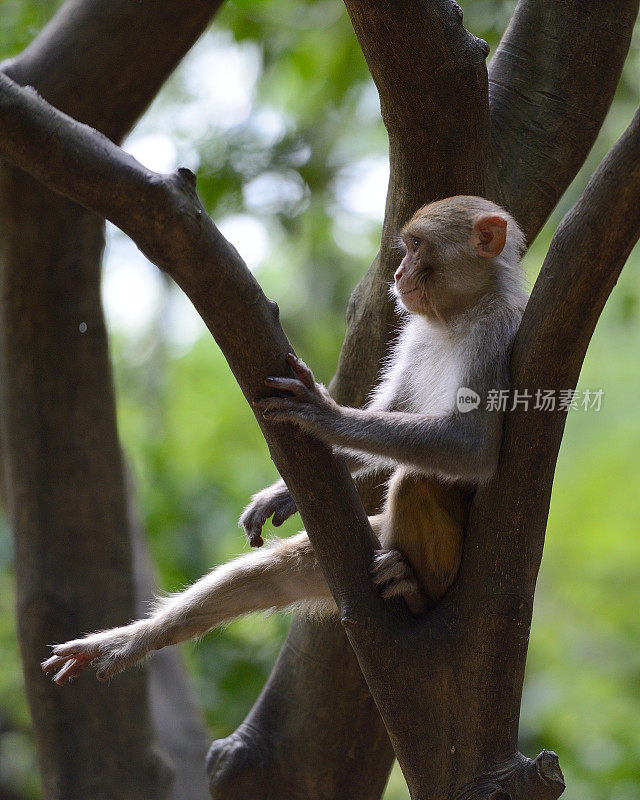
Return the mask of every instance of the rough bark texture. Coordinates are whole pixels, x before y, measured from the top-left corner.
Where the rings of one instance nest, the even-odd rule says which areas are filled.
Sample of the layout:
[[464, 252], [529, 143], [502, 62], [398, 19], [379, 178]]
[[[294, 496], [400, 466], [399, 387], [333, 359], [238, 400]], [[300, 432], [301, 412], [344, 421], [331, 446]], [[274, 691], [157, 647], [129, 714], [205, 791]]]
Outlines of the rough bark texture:
[[[517, 753], [517, 719], [533, 592], [549, 498], [542, 492], [541, 506], [529, 507], [514, 490], [504, 460], [498, 477], [477, 496], [461, 576], [454, 590], [434, 614], [419, 624], [379, 601], [365, 575], [372, 544], [366, 522], [346, 475], [323, 448], [306, 437], [263, 425], [274, 459], [291, 486], [342, 613], [343, 622], [392, 739], [414, 798], [556, 798], [564, 787], [555, 756], [545, 751], [531, 762]], [[478, 44], [462, 31], [454, 3], [347, 4], [381, 94], [383, 111], [390, 135], [393, 174], [382, 252], [352, 301], [350, 329], [334, 391], [343, 402], [359, 403], [393, 323], [388, 305], [379, 303], [381, 284], [389, 277], [396, 258], [387, 244], [391, 230], [422, 201], [457, 191], [480, 191], [485, 137], [472, 123], [487, 119], [478, 64]], [[97, 142], [82, 155], [88, 132], [76, 126], [63, 127], [73, 163], [47, 134], [47, 122], [60, 127], [64, 122], [28, 107], [20, 115], [20, 102], [7, 86], [4, 99], [11, 111], [11, 125], [0, 125], [6, 155], [51, 185], [106, 215], [122, 227], [186, 289], [219, 342], [248, 398], [259, 392], [264, 374], [282, 372], [288, 344], [278, 328], [274, 310], [198, 206], [185, 175], [160, 179]], [[371, 710], [370, 700], [357, 682], [347, 692], [324, 690], [302, 698], [314, 673], [338, 686], [350, 662], [340, 658], [341, 641], [325, 628], [320, 636], [332, 637], [328, 660], [311, 642], [314, 629], [297, 624], [289, 642], [303, 642], [304, 653], [285, 652], [250, 721], [258, 721], [258, 731], [249, 722], [209, 760], [218, 797], [334, 797], [350, 791], [337, 783], [353, 753], [353, 721]], [[506, 444], [524, 441], [546, 487], [551, 479], [557, 442], [564, 420], [560, 418], [557, 435], [530, 441], [516, 413], [507, 425]], [[378, 724], [367, 747], [355, 746], [361, 774], [382, 757], [388, 765], [388, 747]], [[558, 197], [550, 191], [517, 217], [531, 234]], [[305, 725], [336, 717], [334, 745], [321, 750], [312, 741], [329, 741], [308, 731]], [[612, 263], [620, 261], [637, 234], [632, 219], [620, 239], [611, 242]], [[454, 170], [467, 154], [463, 137], [470, 126], [481, 150], [472, 152], [476, 170]], [[534, 119], [548, 99], [542, 92], [534, 103], [523, 101], [523, 124]], [[523, 180], [544, 171], [542, 162], [531, 167], [516, 157], [512, 170]], [[552, 58], [557, 38], [572, 37], [567, 27], [535, 43]], [[255, 314], [252, 332], [237, 330], [237, 316], [248, 302]], [[621, 62], [629, 39], [624, 34], [609, 43], [614, 67]], [[351, 797], [374, 797], [379, 788], [379, 768], [372, 766], [373, 786], [360, 786]], [[567, 89], [557, 111], [573, 111], [573, 104], [594, 104]], [[438, 111], [460, 84], [467, 106]], [[539, 333], [535, 325], [517, 345], [526, 356]], [[355, 366], [365, 344], [372, 359], [358, 376]], [[325, 773], [334, 784], [326, 794], [311, 773]], [[568, 173], [549, 171], [545, 178], [560, 188]], [[541, 289], [547, 311], [563, 301]], [[592, 13], [581, 22], [596, 34], [600, 20]], [[278, 788], [278, 781], [301, 765], [305, 771]], [[516, 58], [502, 76], [507, 85], [519, 67]], [[627, 3], [622, 29], [630, 23], [636, 3]], [[450, 159], [453, 171], [439, 169], [438, 156]], [[614, 167], [631, 148], [628, 144], [614, 156]], [[134, 192], [146, 202], [126, 208]], [[286, 734], [301, 756], [286, 752]], [[429, 126], [415, 109], [422, 99]], [[265, 742], [274, 758], [266, 771]], [[594, 189], [598, 207], [605, 179]], [[523, 479], [515, 491], [532, 493]], [[572, 236], [580, 228], [571, 219], [567, 224]], [[607, 98], [592, 113], [604, 114]], [[414, 84], [410, 69], [415, 57], [417, 65]], [[433, 185], [423, 177], [433, 167]], [[296, 732], [294, 711], [304, 729]], [[596, 294], [602, 302], [609, 284]], [[496, 512], [508, 506], [510, 517]], [[335, 701], [345, 704], [336, 715]], [[110, 190], [97, 195], [96, 186]], [[455, 52], [467, 53], [457, 62]], [[432, 116], [436, 133], [430, 136]]]
[[489, 71], [492, 151], [490, 190], [492, 198], [509, 209], [520, 222], [530, 243], [533, 239], [584, 161], [599, 131], [616, 89], [629, 45], [638, 8], [638, 0], [617, 0], [607, 3], [596, 0], [565, 0], [558, 2], [543, 0], [521, 0], [491, 63]]
[[[195, 773], [184, 760], [177, 792], [170, 791], [171, 773], [157, 746], [148, 710], [146, 672], [135, 671], [116, 687], [97, 687], [88, 681], [79, 682], [72, 691], [56, 691], [37, 666], [50, 644], [77, 633], [114, 624], [135, 615], [125, 495], [99, 283], [104, 223], [99, 217], [53, 194], [17, 170], [5, 168], [0, 176], [1, 266], [0, 282], [2, 419], [7, 501], [15, 539], [19, 627], [25, 677], [46, 798], [102, 798], [205, 797], [207, 793], [202, 765]], [[3, 69], [20, 82], [32, 84], [54, 103], [98, 127], [116, 140], [122, 137], [147, 106], [170, 71], [194, 41], [220, 3], [216, 2], [168, 3], [84, 0], [68, 3], [27, 50]], [[155, 665], [151, 691], [160, 681], [178, 685], [185, 680], [178, 663]], [[176, 748], [177, 726], [158, 737], [177, 761], [184, 753], [184, 740]], [[151, 699], [171, 698], [170, 691], [155, 692]]]

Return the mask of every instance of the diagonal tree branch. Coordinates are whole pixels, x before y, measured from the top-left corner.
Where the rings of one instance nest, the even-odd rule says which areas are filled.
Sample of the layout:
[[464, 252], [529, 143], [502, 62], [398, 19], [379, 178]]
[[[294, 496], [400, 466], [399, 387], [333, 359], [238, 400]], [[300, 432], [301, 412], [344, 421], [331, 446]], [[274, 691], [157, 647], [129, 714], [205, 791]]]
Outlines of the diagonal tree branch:
[[[124, 485], [99, 280], [104, 224], [99, 217], [51, 193], [24, 174], [3, 164], [0, 180], [1, 333], [2, 343], [3, 446], [8, 478], [6, 486], [16, 546], [18, 615], [24, 668], [45, 797], [131, 797], [181, 796], [182, 787], [169, 788], [170, 775], [158, 753], [147, 709], [146, 671], [135, 672], [110, 692], [79, 682], [73, 703], [50, 687], [37, 666], [45, 646], [76, 631], [103, 627], [135, 613]], [[121, 137], [150, 102], [163, 80], [193, 43], [222, 0], [198, 0], [187, 7], [180, 1], [74, 0], [66, 4], [24, 53], [2, 67], [20, 81], [34, 84], [60, 106], [101, 127], [113, 138]], [[203, 797], [208, 792], [201, 768], [189, 777], [189, 797]], [[158, 680], [181, 681], [176, 671], [152, 666]], [[159, 731], [159, 738], [170, 754], [174, 744], [171, 732]], [[78, 324], [87, 320], [87, 334], [79, 335]]]
[[[414, 0], [398, 2], [347, 0], [346, 6], [379, 91], [390, 142], [391, 174], [380, 253], [351, 297], [347, 316], [348, 329], [331, 391], [339, 402], [354, 406], [363, 405], [376, 378], [380, 361], [397, 324], [394, 307], [388, 300], [387, 285], [399, 261], [395, 241], [398, 230], [417, 207], [433, 199], [459, 193], [482, 193], [488, 146], [488, 103], [485, 59], [488, 47], [463, 28], [460, 7], [450, 0], [425, 3]], [[300, 618], [291, 630], [277, 666], [243, 728], [228, 739], [213, 743], [209, 761], [213, 795], [225, 799], [244, 796], [238, 785], [239, 775], [251, 784], [253, 796], [279, 798], [284, 794], [293, 798], [380, 797], [393, 757], [386, 733], [343, 633], [330, 621], [318, 624]], [[366, 509], [373, 512], [380, 502], [380, 481], [358, 486]], [[294, 734], [296, 747], [290, 746]]]
[[528, 242], [532, 241], [584, 161], [596, 138], [614, 95], [628, 50], [638, 9], [638, 0], [617, 0], [607, 3], [596, 0], [570, 0], [563, 2], [548, 0], [520, 0], [509, 25], [489, 66], [492, 158], [490, 168], [490, 196], [513, 213], [523, 226]]
[[[191, 298], [225, 355], [248, 401], [264, 395], [264, 377], [287, 373], [286, 356], [292, 349], [279, 324], [277, 304], [268, 301], [235, 249], [222, 236], [204, 210], [194, 192], [194, 177], [187, 169], [166, 177], [148, 170], [98, 132], [52, 108], [31, 89], [22, 89], [0, 74], [0, 139], [3, 155], [51, 188], [108, 218], [132, 238], [148, 258], [172, 276]], [[383, 606], [369, 580], [368, 569], [375, 541], [347, 468], [322, 444], [292, 428], [268, 423], [260, 417], [258, 421], [265, 434], [273, 459], [296, 497], [310, 536], [319, 528], [329, 532], [318, 545], [326, 554], [328, 580], [336, 587], [339, 608], [350, 614], [364, 614], [372, 600], [382, 610]], [[248, 308], [252, 310], [253, 326], [242, 324]]]

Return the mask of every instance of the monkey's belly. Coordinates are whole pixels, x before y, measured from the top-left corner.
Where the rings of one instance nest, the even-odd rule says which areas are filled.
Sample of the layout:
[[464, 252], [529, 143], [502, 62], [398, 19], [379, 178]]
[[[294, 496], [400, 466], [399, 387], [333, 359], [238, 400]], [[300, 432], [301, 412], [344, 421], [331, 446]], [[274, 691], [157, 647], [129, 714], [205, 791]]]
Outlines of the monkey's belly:
[[451, 585], [458, 571], [462, 550], [463, 534], [470, 503], [470, 493], [468, 489], [441, 483], [436, 478], [421, 476], [408, 470], [397, 469], [390, 481], [388, 499], [381, 523], [381, 537], [383, 546], [400, 550], [411, 565], [425, 593], [434, 600], [439, 599]]

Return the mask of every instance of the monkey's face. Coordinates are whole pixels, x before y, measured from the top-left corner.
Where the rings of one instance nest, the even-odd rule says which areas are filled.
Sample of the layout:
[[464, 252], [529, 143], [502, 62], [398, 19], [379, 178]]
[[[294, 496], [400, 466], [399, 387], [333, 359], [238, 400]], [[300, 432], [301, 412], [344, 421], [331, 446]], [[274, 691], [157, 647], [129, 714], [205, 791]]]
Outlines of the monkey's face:
[[472, 308], [485, 293], [491, 290], [501, 267], [497, 260], [504, 248], [508, 215], [496, 206], [479, 198], [458, 197], [436, 202], [418, 211], [402, 231], [401, 238], [404, 256], [395, 274], [394, 293], [400, 303], [407, 311], [443, 321]]
[[401, 263], [394, 276], [394, 293], [401, 305], [409, 312], [421, 314], [428, 314], [431, 308], [431, 298], [436, 280], [436, 264], [434, 256], [425, 240], [417, 236], [403, 235], [401, 242], [405, 253]]
[[434, 235], [427, 237], [422, 230], [423, 236], [407, 235], [403, 236], [406, 253], [395, 274], [394, 292], [401, 305], [409, 312], [423, 315], [431, 319], [445, 321], [470, 309], [492, 287], [495, 276], [495, 266], [483, 258], [479, 258], [467, 247], [458, 242], [444, 240]]

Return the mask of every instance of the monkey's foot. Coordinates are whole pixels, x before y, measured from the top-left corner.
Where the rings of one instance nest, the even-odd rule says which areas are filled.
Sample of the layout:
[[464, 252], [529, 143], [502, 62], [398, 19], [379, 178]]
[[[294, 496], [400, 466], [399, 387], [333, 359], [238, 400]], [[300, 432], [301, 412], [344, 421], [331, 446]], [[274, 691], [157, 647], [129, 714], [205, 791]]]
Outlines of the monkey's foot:
[[96, 678], [101, 681], [106, 681], [127, 667], [133, 665], [150, 652], [155, 647], [147, 641], [143, 631], [139, 627], [139, 622], [124, 627], [89, 635], [83, 638], [52, 646], [53, 655], [40, 665], [46, 674], [54, 673], [53, 680], [60, 686], [81, 674], [88, 665], [95, 661], [97, 667]]
[[414, 572], [400, 551], [391, 549], [375, 550], [373, 562], [370, 570], [374, 584], [381, 590], [382, 596], [386, 599], [397, 597], [403, 598], [410, 611], [414, 614], [424, 613], [426, 607], [425, 599]]

